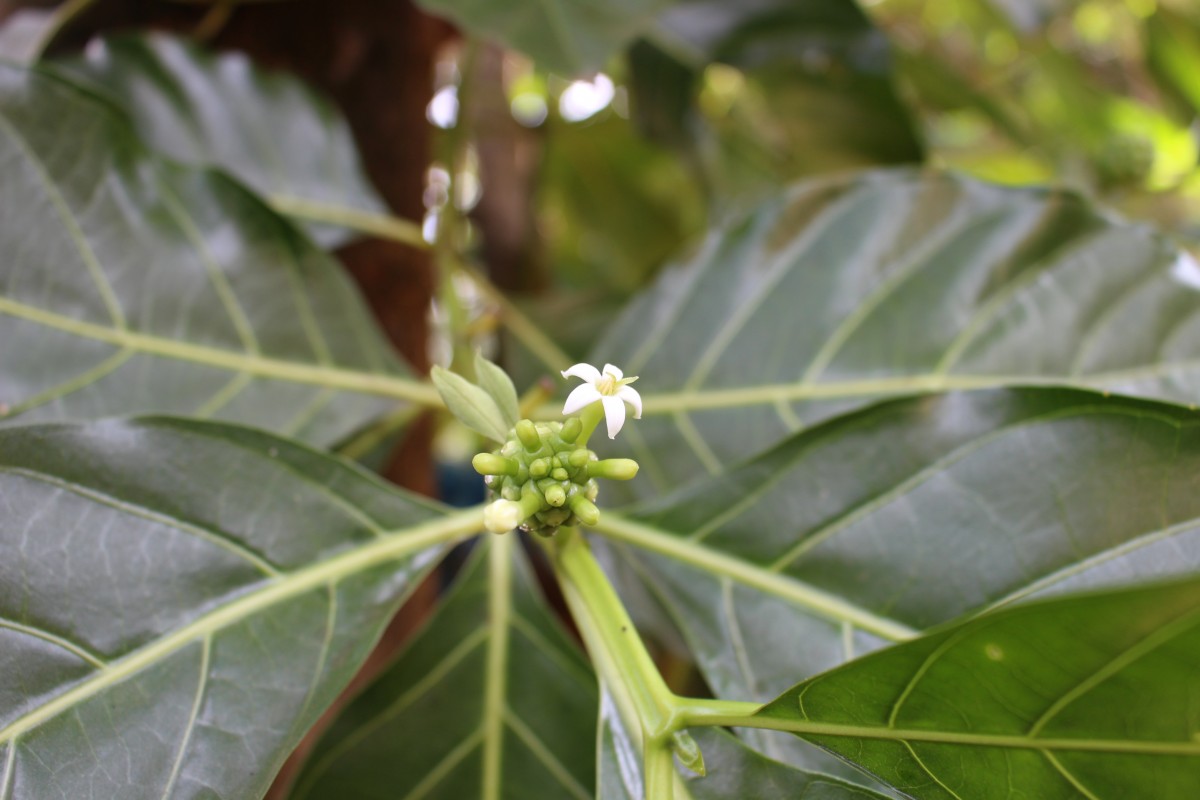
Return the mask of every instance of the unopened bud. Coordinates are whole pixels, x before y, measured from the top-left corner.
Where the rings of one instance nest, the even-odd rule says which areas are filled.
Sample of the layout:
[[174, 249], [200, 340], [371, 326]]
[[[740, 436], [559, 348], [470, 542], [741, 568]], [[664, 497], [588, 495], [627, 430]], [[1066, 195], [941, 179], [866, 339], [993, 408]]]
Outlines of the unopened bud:
[[523, 419], [518, 422], [515, 427], [515, 431], [517, 436], [527, 451], [531, 453], [535, 452], [542, 447], [542, 441], [534, 423], [527, 419]]
[[561, 439], [567, 443], [574, 443], [582, 431], [582, 423], [579, 418], [573, 416], [566, 420], [563, 424], [559, 434]]
[[588, 525], [595, 525], [599, 520], [599, 509], [589, 500], [582, 494], [574, 494], [568, 500], [571, 509], [583, 524]]
[[506, 533], [516, 528], [525, 518], [520, 504], [511, 500], [499, 499], [484, 508], [484, 526], [489, 532], [497, 534]]
[[566, 501], [567, 497], [565, 492], [561, 485], [553, 484], [547, 488], [544, 494], [545, 501], [551, 506], [556, 507], [561, 507]]
[[472, 467], [481, 475], [491, 475], [495, 476], [506, 475], [516, 475], [519, 468], [518, 461], [491, 453], [478, 453], [472, 459]]
[[632, 459], [622, 458], [616, 458], [590, 462], [587, 466], [587, 473], [589, 477], [598, 477], [613, 480], [629, 480], [635, 477], [639, 469], [638, 463]]

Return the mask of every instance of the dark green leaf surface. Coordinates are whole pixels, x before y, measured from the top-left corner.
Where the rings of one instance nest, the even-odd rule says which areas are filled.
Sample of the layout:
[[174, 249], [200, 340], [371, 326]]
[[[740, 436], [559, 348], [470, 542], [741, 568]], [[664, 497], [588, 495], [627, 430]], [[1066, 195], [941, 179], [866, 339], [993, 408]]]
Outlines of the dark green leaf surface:
[[251, 194], [217, 172], [169, 166], [147, 155], [126, 123], [111, 107], [70, 83], [45, 73], [0, 65], [0, 249], [5, 255], [0, 262], [0, 414], [25, 422], [148, 412], [176, 413], [252, 424], [321, 444], [332, 443], [403, 398], [437, 403], [433, 389], [408, 379], [339, 266]]
[[[349, 128], [329, 103], [292, 76], [259, 70], [242, 54], [213, 54], [188, 41], [161, 35], [115, 37], [91, 43], [82, 58], [64, 62], [63, 68], [98, 88], [130, 118], [140, 138], [155, 151], [185, 163], [223, 168], [262, 194], [291, 202], [298, 201], [382, 214], [388, 210], [363, 175]], [[325, 225], [311, 228], [325, 246], [344, 241], [346, 233]]]
[[914, 797], [942, 800], [1029, 797], [1041, 800], [1126, 800], [1130, 798], [1189, 800], [1200, 790], [1200, 695], [1196, 693], [1200, 645], [1200, 583], [1194, 580], [1174, 585], [1068, 598], [990, 614], [872, 656], [795, 686], [759, 713], [779, 724], [795, 724], [805, 737], [857, 761]]
[[[1200, 572], [1200, 415], [1178, 407], [1070, 390], [1026, 389], [953, 394], [893, 401], [820, 425], [713, 481], [704, 481], [637, 509], [625, 518], [606, 510], [599, 531], [622, 542], [628, 565], [644, 578], [680, 627], [716, 695], [727, 699], [766, 701], [797, 680], [956, 617], [1043, 594]], [[800, 758], [779, 739], [748, 732], [748, 739], [778, 759]]]
[[948, 389], [1053, 383], [1093, 386], [1189, 404], [1200, 396], [1200, 269], [1193, 258], [1147, 228], [1112, 221], [1070, 193], [997, 187], [951, 176], [893, 170], [803, 184], [712, 237], [691, 263], [663, 275], [654, 289], [633, 302], [595, 349], [590, 362], [618, 364], [628, 375], [639, 375], [646, 417], [625, 427], [623, 454], [640, 459], [645, 479], [630, 483], [629, 491], [651, 496], [770, 447], [799, 429], [882, 397]]
[[340, 797], [370, 800], [537, 798], [587, 800], [594, 782], [596, 682], [581, 651], [564, 635], [537, 592], [530, 569], [517, 549], [515, 536], [496, 538], [485, 537], [449, 599], [400, 659], [344, 711], [316, 748], [292, 795], [295, 800]]
[[451, 514], [386, 486], [365, 472], [282, 439], [248, 429], [184, 420], [146, 419], [74, 425], [40, 425], [0, 430], [0, 766], [0, 798], [245, 798], [262, 796], [284, 757], [357, 669], [408, 590], [433, 562], [442, 541], [472, 532], [478, 512]]
[[505, 2], [490, 0], [419, 0], [418, 4], [432, 12], [449, 18], [467, 31], [486, 38], [496, 39], [529, 55], [544, 68], [567, 75], [598, 69], [623, 45], [653, 24], [656, 13], [670, 4], [671, 0], [612, 0], [604, 3], [593, 0], [512, 0]]
[[690, 776], [686, 781], [693, 800], [824, 800], [886, 800], [887, 796], [827, 775], [803, 771], [767, 758], [746, 746], [733, 736], [721, 730], [706, 728], [693, 730], [692, 734], [703, 751], [708, 772], [706, 777]]

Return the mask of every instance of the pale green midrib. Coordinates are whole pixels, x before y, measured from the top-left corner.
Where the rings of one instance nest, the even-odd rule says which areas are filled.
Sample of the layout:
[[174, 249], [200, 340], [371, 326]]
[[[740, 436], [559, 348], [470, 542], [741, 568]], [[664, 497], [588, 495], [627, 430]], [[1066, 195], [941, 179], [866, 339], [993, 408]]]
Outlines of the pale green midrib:
[[488, 555], [489, 582], [488, 587], [488, 620], [489, 632], [486, 657], [487, 666], [480, 729], [483, 735], [481, 796], [483, 800], [500, 800], [502, 789], [502, 770], [504, 714], [506, 706], [510, 620], [512, 612], [512, 536], [495, 537]]
[[441, 398], [431, 385], [396, 376], [292, 362], [176, 341], [76, 320], [0, 297], [0, 313], [24, 319], [70, 334], [147, 354], [165, 357], [262, 377], [396, 398], [435, 407], [442, 406]]
[[1017, 749], [1084, 752], [1098, 752], [1110, 754], [1200, 756], [1200, 741], [1167, 741], [1036, 737], [1015, 735], [892, 728], [782, 719], [777, 717], [752, 715], [754, 716], [724, 718], [716, 716], [706, 720], [706, 724], [749, 726], [795, 733], [804, 736], [826, 736], [838, 738], [848, 738]]
[[272, 194], [267, 199], [269, 205], [277, 212], [293, 218], [310, 222], [344, 226], [363, 233], [367, 233], [422, 249], [427, 249], [431, 246], [423, 237], [420, 226], [414, 223], [388, 215], [348, 206], [321, 202], [285, 194]]
[[663, 555], [795, 603], [820, 616], [838, 622], [849, 622], [860, 629], [894, 642], [906, 641], [917, 636], [920, 632], [903, 624], [876, 614], [786, 575], [777, 574], [693, 542], [661, 532], [651, 527], [625, 518], [606, 510], [594, 528], [598, 533]]
[[263, 582], [262, 587], [231, 602], [158, 639], [117, 661], [27, 714], [19, 717], [0, 731], [0, 744], [8, 742], [89, 698], [173, 654], [197, 639], [206, 636], [291, 598], [374, 566], [478, 531], [482, 526], [481, 508], [471, 508], [419, 524], [277, 579]]
[[[1166, 372], [1200, 368], [1200, 360], [1189, 360], [1082, 376], [1014, 375], [947, 375], [925, 374], [853, 381], [836, 381], [817, 383], [768, 384], [730, 389], [704, 389], [680, 392], [646, 393], [642, 395], [644, 415], [667, 414], [681, 411], [712, 410], [770, 404], [779, 402], [819, 399], [832, 399], [1009, 387], [1014, 386], [1062, 386], [1098, 388], [1125, 381], [1159, 377]], [[545, 410], [539, 408], [539, 413], [549, 413], [548, 405]]]

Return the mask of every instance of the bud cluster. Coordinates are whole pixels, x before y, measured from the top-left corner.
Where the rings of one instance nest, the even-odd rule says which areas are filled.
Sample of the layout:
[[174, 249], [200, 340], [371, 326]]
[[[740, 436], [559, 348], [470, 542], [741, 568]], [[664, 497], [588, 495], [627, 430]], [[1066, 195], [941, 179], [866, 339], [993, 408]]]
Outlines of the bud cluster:
[[626, 480], [635, 476], [639, 465], [629, 459], [598, 460], [594, 452], [577, 443], [583, 428], [579, 418], [573, 417], [563, 423], [520, 420], [498, 452], [477, 454], [472, 461], [473, 467], [484, 476], [493, 496], [499, 498], [485, 509], [485, 525], [491, 532], [502, 533], [517, 528], [550, 537], [561, 525], [594, 524], [599, 520], [599, 511], [594, 502], [598, 494], [597, 477]]

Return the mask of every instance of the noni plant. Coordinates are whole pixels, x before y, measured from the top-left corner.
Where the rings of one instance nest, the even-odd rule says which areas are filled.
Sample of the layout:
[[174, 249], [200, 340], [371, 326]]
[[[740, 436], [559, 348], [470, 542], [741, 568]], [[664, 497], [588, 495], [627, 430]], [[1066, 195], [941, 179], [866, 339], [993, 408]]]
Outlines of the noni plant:
[[[1101, 3], [1010, 18], [948, 1], [871, 3], [872, 19], [850, 1], [625, 3], [423, 0], [438, 25], [408, 4], [183, 4], [158, 17], [226, 50], [159, 33], [88, 37], [117, 4], [84, 0], [41, 18], [32, 57], [0, 41], [0, 800], [188, 798], [366, 799], [835, 800], [1194, 800], [1200, 793], [1200, 267], [1187, 247], [1195, 230], [1197, 23], [1183, 4]], [[335, 94], [356, 128], [295, 74], [264, 70], [232, 45], [301, 50], [295, 69]], [[386, 170], [415, 153], [418, 181], [405, 195]], [[383, 331], [419, 333], [409, 364]], [[431, 150], [384, 136], [396, 122]], [[413, 69], [415, 84], [380, 80], [386, 69]], [[426, 216], [389, 211], [415, 198]]]

